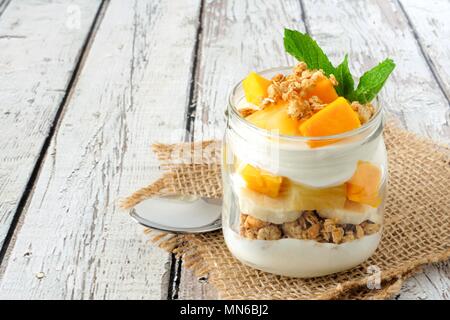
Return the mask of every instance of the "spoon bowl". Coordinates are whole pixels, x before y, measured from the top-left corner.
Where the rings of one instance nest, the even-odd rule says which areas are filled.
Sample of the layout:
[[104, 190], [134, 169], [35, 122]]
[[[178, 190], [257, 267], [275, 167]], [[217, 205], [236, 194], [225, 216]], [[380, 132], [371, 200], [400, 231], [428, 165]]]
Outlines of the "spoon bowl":
[[221, 199], [191, 196], [170, 195], [162, 197], [146, 199], [137, 205], [130, 211], [130, 215], [135, 221], [144, 226], [161, 231], [173, 233], [202, 233], [214, 231], [221, 228]]

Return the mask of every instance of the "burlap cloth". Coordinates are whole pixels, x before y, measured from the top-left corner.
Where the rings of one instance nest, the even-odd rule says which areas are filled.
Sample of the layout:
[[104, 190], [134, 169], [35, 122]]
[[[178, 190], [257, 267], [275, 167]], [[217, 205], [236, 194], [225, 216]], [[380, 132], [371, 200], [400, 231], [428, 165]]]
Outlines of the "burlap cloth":
[[[393, 297], [401, 288], [403, 280], [418, 270], [425, 264], [449, 259], [450, 253], [450, 149], [414, 135], [399, 128], [391, 122], [386, 125], [384, 134], [388, 152], [390, 181], [385, 216], [385, 228], [381, 243], [374, 255], [366, 262], [348, 271], [333, 275], [306, 279], [300, 279], [278, 276], [253, 269], [244, 265], [232, 256], [225, 245], [221, 231], [198, 235], [176, 235], [146, 230], [155, 244], [180, 256], [185, 266], [194, 270], [197, 275], [208, 276], [209, 281], [217, 290], [221, 298], [230, 299], [378, 299]], [[130, 208], [145, 198], [162, 194], [190, 194], [212, 197], [222, 197], [220, 158], [220, 141], [206, 141], [200, 143], [205, 153], [192, 152], [199, 144], [164, 145], [158, 144], [152, 146], [166, 173], [159, 180], [133, 194], [122, 202], [123, 208]], [[368, 271], [368, 266], [376, 266], [381, 272], [381, 289], [368, 289], [367, 285], [374, 275]]]

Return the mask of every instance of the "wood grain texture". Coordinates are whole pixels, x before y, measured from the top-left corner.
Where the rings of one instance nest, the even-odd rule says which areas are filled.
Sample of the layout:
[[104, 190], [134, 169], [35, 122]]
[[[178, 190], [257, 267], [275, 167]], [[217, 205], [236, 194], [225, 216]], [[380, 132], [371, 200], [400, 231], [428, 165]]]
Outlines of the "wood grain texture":
[[427, 1], [413, 0], [398, 0], [407, 17], [416, 36], [421, 45], [424, 54], [428, 62], [430, 67], [436, 75], [437, 79], [441, 85], [447, 97], [447, 100], [450, 100], [450, 5], [450, 1], [446, 0], [431, 0]]
[[[379, 96], [382, 104], [399, 118], [407, 129], [440, 142], [450, 143], [449, 110], [448, 103], [425, 60], [406, 18], [396, 3], [388, 1], [363, 1], [359, 0], [345, 1], [320, 1], [304, 0], [304, 6], [308, 27], [311, 33], [319, 42], [326, 52], [332, 56], [335, 62], [342, 59], [342, 48], [348, 48], [350, 67], [354, 74], [360, 74], [366, 69], [387, 57], [393, 58], [397, 65], [396, 69]], [[449, 277], [440, 279], [439, 274], [448, 273], [448, 264], [440, 263], [426, 268], [424, 273], [414, 276], [406, 285], [399, 298], [404, 294], [407, 298], [414, 296], [414, 292], [420, 292], [429, 299], [444, 299], [450, 293], [450, 281]], [[329, 27], [325, 30], [319, 21], [327, 21]], [[416, 287], [416, 291], [410, 289]]]
[[[0, 126], [2, 134], [0, 145], [0, 249], [2, 246], [21, 197], [25, 189], [65, 93], [72, 73], [75, 68], [80, 53], [98, 9], [100, 1], [81, 0], [65, 1], [13, 1], [6, 8], [0, 18], [0, 102]], [[70, 6], [83, 7], [82, 15], [74, 28], [68, 24]]]
[[10, 0], [0, 0], [0, 15], [2, 14], [10, 2]]
[[203, 28], [199, 58], [199, 70], [196, 82], [196, 108], [194, 130], [194, 139], [222, 138], [224, 126], [224, 112], [226, 108], [228, 95], [233, 86], [251, 70], [261, 70], [276, 66], [293, 64], [293, 60], [285, 54], [282, 40], [284, 27], [295, 27], [299, 29], [303, 29], [300, 12], [300, 6], [298, 1], [217, 1], [207, 0], [204, 6], [204, 13]]
[[429, 299], [438, 300], [450, 300], [450, 262], [441, 262], [443, 263], [429, 265], [425, 267], [424, 271], [417, 274], [408, 279], [404, 284], [400, 293], [396, 298], [400, 300], [431, 300]]
[[[191, 101], [194, 110], [192, 126], [196, 140], [222, 137], [227, 94], [232, 86], [249, 71], [294, 63], [285, 53], [282, 44], [282, 29], [286, 26], [304, 31], [302, 16], [307, 17], [307, 28], [333, 58], [339, 61], [345, 48], [349, 48], [351, 69], [358, 74], [387, 56], [392, 56], [399, 66], [381, 95], [381, 102], [399, 117], [406, 128], [446, 143], [450, 141], [448, 122], [448, 22], [445, 15], [448, 2], [434, 1], [434, 8], [417, 0], [381, 1], [312, 1], [221, 1], [205, 0], [192, 100], [188, 98], [193, 65], [200, 0], [180, 1], [111, 1], [76, 85], [72, 90], [29, 201], [26, 206], [0, 271], [0, 298], [92, 299], [137, 298], [167, 298], [169, 284], [170, 255], [148, 244], [146, 236], [117, 205], [116, 200], [153, 180], [159, 173], [149, 147], [151, 141], [176, 142], [185, 138], [185, 105]], [[100, 2], [89, 0], [75, 0], [71, 2], [17, 1], [0, 0], [0, 100], [0, 126], [7, 137], [0, 144], [0, 151], [11, 149], [11, 153], [0, 153], [0, 242], [18, 202], [64, 94], [82, 44]], [[406, 282], [397, 299], [450, 299], [450, 264], [446, 262], [429, 266]], [[179, 299], [217, 299], [217, 292], [201, 278], [182, 268], [176, 295]], [[67, 32], [67, 16], [74, 10], [67, 7], [77, 3], [81, 9], [81, 27], [77, 33]]]
[[[198, 61], [198, 75], [195, 81], [195, 92], [196, 110], [194, 116], [194, 139], [198, 140], [214, 138], [222, 139], [224, 127], [224, 114], [227, 104], [227, 96], [233, 85], [247, 74], [250, 70], [260, 70], [276, 66], [293, 64], [293, 60], [285, 54], [282, 40], [284, 27], [290, 27], [303, 30], [299, 1], [262, 1], [258, 0], [244, 1], [215, 1], [209, 0], [204, 3], [201, 40]], [[199, 280], [191, 271], [182, 268], [178, 299], [205, 299], [217, 297], [215, 290], [206, 284], [206, 279]]]
[[183, 267], [182, 268], [180, 283], [178, 290], [178, 299], [202, 299], [211, 300], [218, 299], [219, 297], [218, 293], [214, 286], [210, 285], [207, 277], [198, 277], [190, 270]]
[[112, 0], [108, 6], [82, 71], [72, 92], [63, 116], [45, 159], [31, 200], [27, 206], [22, 227], [16, 232], [14, 245], [0, 283], [0, 298], [92, 299], [139, 298], [166, 299], [170, 265], [170, 254], [149, 244], [143, 229], [118, 208], [117, 200], [152, 181], [159, 172], [149, 144], [154, 141], [177, 142], [184, 138], [186, 98], [190, 81], [193, 50], [199, 5], [198, 1], [130, 1]]

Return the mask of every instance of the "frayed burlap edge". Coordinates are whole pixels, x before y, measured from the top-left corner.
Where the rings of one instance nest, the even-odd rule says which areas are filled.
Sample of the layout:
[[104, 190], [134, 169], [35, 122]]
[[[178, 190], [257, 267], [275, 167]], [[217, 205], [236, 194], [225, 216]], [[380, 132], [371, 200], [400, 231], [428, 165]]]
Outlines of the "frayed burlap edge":
[[[444, 261], [450, 258], [450, 250], [441, 254], [428, 259], [421, 259], [412, 264], [407, 267], [383, 274], [381, 278], [381, 289], [367, 289], [367, 279], [363, 279], [356, 281], [350, 281], [338, 286], [329, 292], [312, 297], [312, 299], [323, 300], [339, 299], [346, 300], [375, 300], [390, 299], [399, 293], [405, 280], [422, 270], [424, 265]], [[175, 254], [177, 258], [182, 259], [184, 267], [192, 270], [197, 277], [208, 277], [208, 281], [218, 290], [220, 298], [225, 299], [258, 299], [261, 297], [244, 297], [228, 295], [226, 284], [215, 281], [213, 264], [204, 257], [202, 241], [195, 235], [178, 234], [178, 235], [162, 232], [148, 228], [144, 231], [150, 238], [150, 242], [167, 251]]]
[[[174, 253], [183, 260], [184, 265], [195, 272], [199, 276], [208, 276], [211, 284], [217, 288], [221, 298], [232, 299], [240, 299], [244, 298], [259, 299], [273, 298], [269, 296], [238, 296], [228, 293], [226, 283], [216, 281], [215, 270], [211, 267], [215, 263], [203, 252], [205, 243], [202, 243], [202, 236], [188, 235], [176, 235], [163, 233], [149, 229], [145, 231], [150, 235], [151, 242], [170, 252]], [[424, 264], [446, 260], [450, 257], [450, 249], [438, 254], [433, 254], [417, 260], [405, 266], [382, 274], [382, 288], [378, 290], [368, 290], [366, 286], [366, 278], [339, 284], [336, 288], [310, 297], [314, 299], [387, 299], [398, 293], [404, 280], [416, 272]], [[167, 156], [172, 149], [174, 145], [157, 144], [152, 147], [162, 163], [161, 168], [171, 171], [165, 172], [163, 176], [150, 186], [140, 189], [122, 202], [122, 208], [130, 208], [146, 198], [163, 194], [176, 193], [177, 189], [174, 185], [174, 181], [181, 182], [176, 168], [184, 164], [172, 164]], [[410, 133], [406, 135], [422, 143], [431, 143], [427, 140], [416, 136]], [[215, 154], [211, 163], [213, 173], [221, 171], [213, 165], [219, 160]], [[217, 143], [217, 141], [206, 141], [199, 143], [202, 147]], [[433, 145], [438, 150], [448, 152], [448, 147], [440, 145]], [[217, 196], [221, 191], [214, 190], [209, 196]], [[193, 144], [181, 144], [189, 149], [193, 148]], [[391, 126], [390, 131], [398, 130]]]

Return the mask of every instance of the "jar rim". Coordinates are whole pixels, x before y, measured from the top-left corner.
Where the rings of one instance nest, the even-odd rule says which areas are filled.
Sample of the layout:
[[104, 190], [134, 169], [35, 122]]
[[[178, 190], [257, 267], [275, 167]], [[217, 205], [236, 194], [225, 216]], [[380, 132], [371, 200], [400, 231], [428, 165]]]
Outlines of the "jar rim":
[[[361, 126], [355, 129], [338, 134], [323, 136], [296, 136], [280, 134], [276, 134], [268, 130], [259, 127], [251, 123], [241, 116], [232, 98], [236, 95], [236, 91], [242, 86], [243, 78], [232, 88], [228, 96], [228, 108], [233, 116], [235, 116], [242, 124], [251, 128], [260, 134], [269, 137], [276, 137], [292, 141], [321, 141], [333, 139], [345, 139], [359, 134], [370, 128], [376, 129], [382, 122], [381, 120], [383, 112], [383, 107], [377, 102], [375, 114], [369, 121]], [[257, 72], [257, 73], [262, 75], [273, 72], [291, 70], [294, 66], [281, 66], [262, 70]]]

